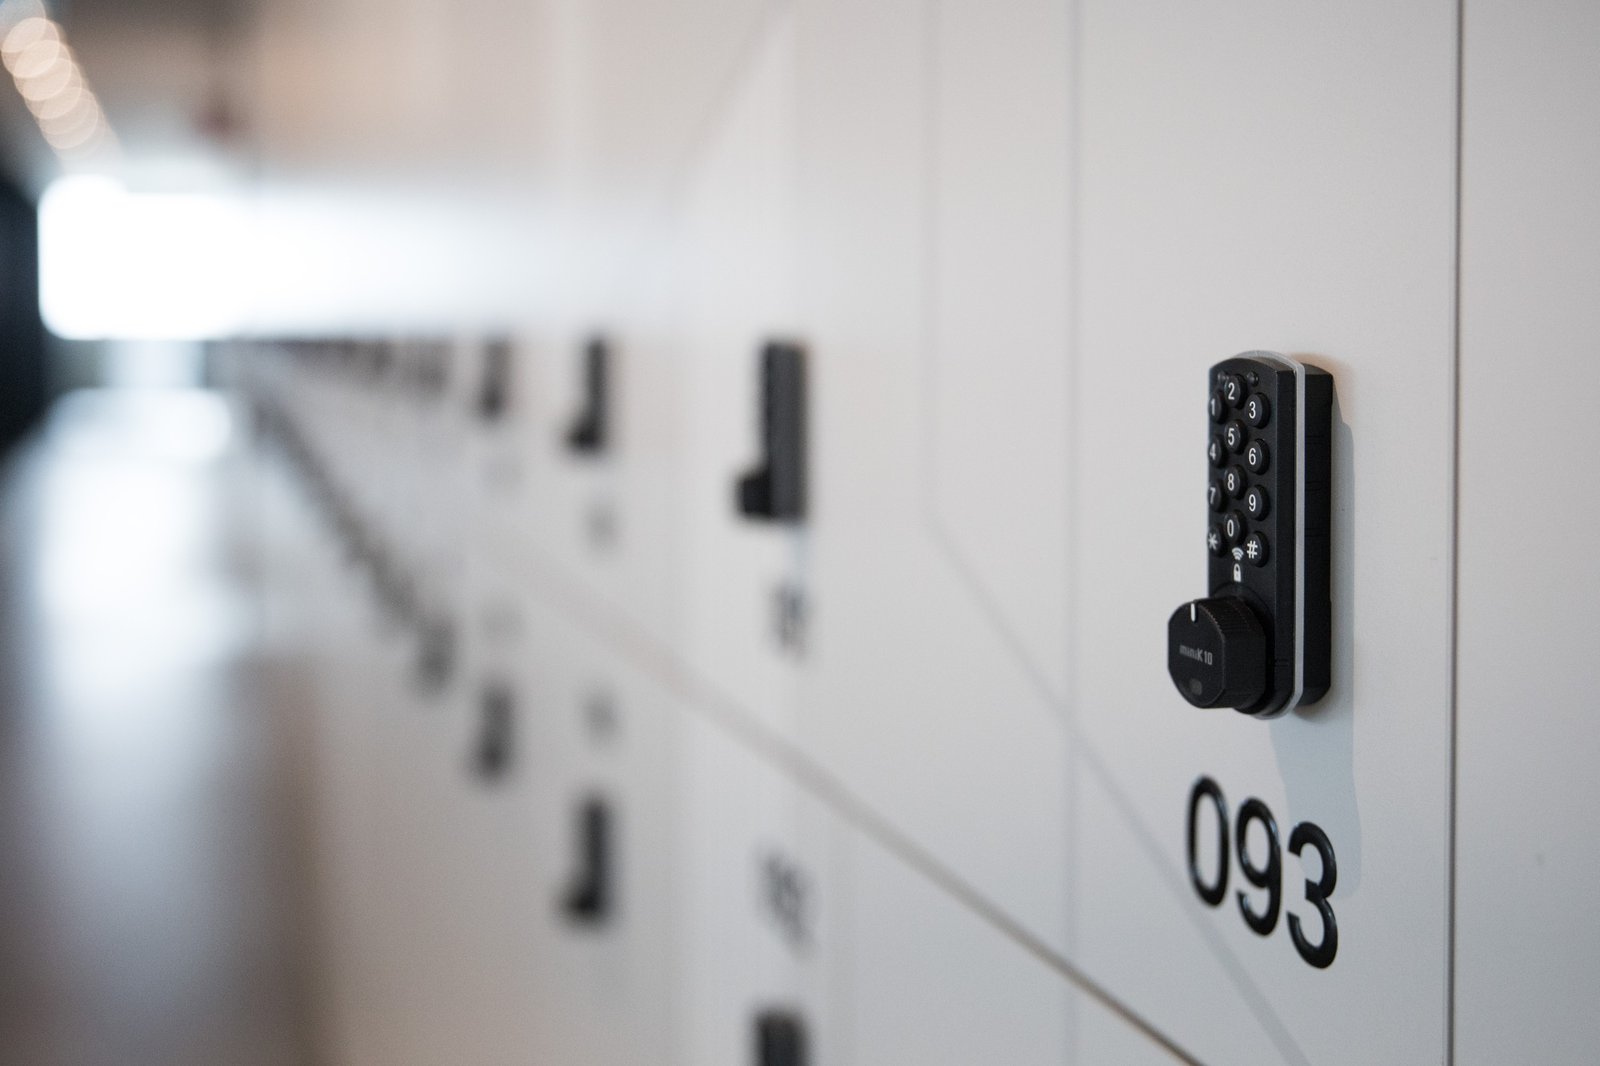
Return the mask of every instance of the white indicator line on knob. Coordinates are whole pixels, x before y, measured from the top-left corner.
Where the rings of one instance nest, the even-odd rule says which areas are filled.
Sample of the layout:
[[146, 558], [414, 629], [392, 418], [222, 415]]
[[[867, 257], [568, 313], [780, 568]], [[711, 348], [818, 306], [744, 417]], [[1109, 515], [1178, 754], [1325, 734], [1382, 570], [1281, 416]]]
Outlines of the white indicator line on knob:
[[1191, 622], [1196, 622], [1196, 605], [1195, 601], [1191, 601], [1190, 610]]

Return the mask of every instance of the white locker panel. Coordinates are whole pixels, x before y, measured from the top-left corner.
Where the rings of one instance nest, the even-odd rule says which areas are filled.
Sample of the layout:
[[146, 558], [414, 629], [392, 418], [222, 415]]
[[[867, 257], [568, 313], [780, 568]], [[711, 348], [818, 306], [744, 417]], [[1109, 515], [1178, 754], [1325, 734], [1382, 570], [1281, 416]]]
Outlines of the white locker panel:
[[833, 816], [787, 777], [692, 710], [682, 720], [683, 765], [678, 788], [680, 824], [673, 883], [677, 957], [673, 1009], [679, 1028], [672, 1062], [686, 1066], [708, 1063], [755, 1066], [756, 1023], [760, 1015], [776, 1011], [799, 1019], [804, 1027], [809, 1063], [841, 1062], [836, 1032], [850, 1005], [836, 995], [842, 933], [838, 903], [832, 895], [838, 883], [839, 839]]
[[[1446, 1039], [1451, 531], [1456, 31], [1455, 5], [1154, 4], [1086, 1], [1080, 10], [1079, 279], [1073, 443], [1077, 450], [1073, 640], [1077, 823], [1074, 832], [1074, 958], [1142, 1016], [1204, 1062], [1442, 1062]], [[1165, 676], [1165, 619], [1204, 589], [1204, 373], [1211, 363], [1253, 347], [1292, 352], [1334, 373], [1333, 690], [1321, 704], [1270, 722], [1187, 706]], [[1189, 884], [1185, 836], [1190, 789], [1204, 775], [1217, 781], [1232, 829], [1248, 797], [1264, 802], [1286, 846], [1292, 827], [1309, 821], [1326, 831], [1337, 857], [1338, 956], [1327, 970], [1310, 967], [1293, 947], [1286, 916], [1297, 913], [1313, 938], [1318, 920], [1302, 895], [1318, 864], [1284, 855], [1281, 917], [1266, 937], [1245, 927], [1236, 894], [1247, 885], [1235, 854], [1226, 895], [1213, 910]]]
[[633, 270], [630, 253], [660, 236], [661, 211], [674, 197], [686, 163], [702, 146], [709, 126], [726, 105], [729, 85], [748, 61], [753, 45], [765, 35], [780, 8], [754, 0], [690, 0], [642, 5], [625, 0], [551, 0], [548, 40], [535, 42], [550, 54], [545, 107], [552, 138], [549, 149], [563, 209], [578, 213], [565, 221], [579, 227], [562, 242], [563, 276], [551, 278], [569, 302], [563, 311], [581, 313], [611, 310], [615, 286]]
[[[410, 970], [423, 989], [422, 1003], [411, 1011], [422, 1032], [407, 1053], [418, 1061], [505, 1066], [526, 1062], [540, 1031], [538, 966], [548, 955], [537, 894], [552, 855], [537, 844], [537, 780], [550, 772], [540, 705], [519, 676], [528, 657], [527, 634], [520, 612], [498, 595], [469, 597], [463, 612], [460, 673], [450, 705], [426, 708], [410, 735], [412, 761], [403, 781], [411, 800], [402, 830], [409, 855], [403, 891], [418, 901], [407, 924], [413, 955]], [[485, 762], [484, 745], [495, 745], [503, 761], [490, 768]]]
[[[544, 853], [540, 883], [527, 901], [526, 913], [541, 929], [538, 1041], [524, 1053], [524, 1061], [627, 1064], [657, 1060], [672, 1038], [668, 1007], [680, 972], [673, 959], [670, 885], [678, 859], [672, 846], [679, 744], [672, 705], [653, 684], [546, 605], [528, 603], [532, 649], [522, 679], [540, 715], [540, 779], [533, 788], [539, 825], [530, 844]], [[584, 809], [595, 802], [606, 808], [603, 881], [597, 886], [584, 842]], [[601, 910], [584, 915], [575, 904], [590, 888], [601, 888]]]
[[361, 741], [369, 749], [357, 757], [369, 757], [372, 820], [366, 831], [373, 864], [363, 870], [362, 892], [377, 921], [372, 936], [373, 963], [369, 975], [378, 1007], [373, 1021], [374, 1062], [423, 1065], [444, 1050], [435, 1041], [451, 1030], [451, 956], [454, 949], [451, 898], [456, 872], [446, 857], [452, 852], [455, 829], [443, 816], [461, 783], [460, 735], [463, 716], [461, 681], [455, 669], [439, 683], [423, 677], [420, 642], [413, 633], [384, 620], [369, 628], [367, 639], [376, 639], [372, 655], [355, 660], [359, 668], [345, 679], [346, 695], [329, 707], [335, 716], [354, 706], [368, 716], [368, 731]]
[[[535, 556], [662, 637], [673, 634], [678, 620], [678, 524], [682, 483], [678, 469], [677, 381], [660, 336], [592, 326], [585, 332], [522, 339], [524, 410], [513, 435], [528, 483], [504, 512], [496, 550], [510, 561]], [[583, 350], [594, 339], [603, 339], [606, 351], [607, 441], [600, 452], [575, 452], [567, 439], [585, 407]]]
[[475, 509], [471, 514], [469, 534], [480, 535], [482, 526], [505, 520], [504, 513], [529, 490], [530, 458], [527, 454], [537, 392], [530, 342], [513, 331], [470, 336], [462, 341], [462, 394], [464, 429], [463, 485]]
[[[1600, 99], [1600, 8], [1585, 2], [1513, 3], [1469, 0], [1464, 9], [1460, 413], [1460, 496], [1458, 552], [1455, 1061], [1464, 1065], [1520, 1061], [1555, 1064], [1593, 1061], [1600, 1034], [1592, 993], [1600, 984], [1600, 926], [1589, 913], [1590, 895], [1600, 876], [1594, 767], [1600, 760], [1600, 735], [1591, 712], [1600, 677], [1594, 646], [1600, 575], [1596, 554], [1595, 458], [1600, 455], [1600, 377], [1595, 370], [1600, 321], [1600, 215], [1593, 195], [1600, 164], [1594, 102]], [[1543, 441], [1541, 461], [1526, 463], [1511, 441], [1530, 430]]]
[[778, 643], [776, 603], [782, 588], [797, 586], [806, 565], [806, 533], [792, 524], [749, 520], [735, 511], [735, 482], [760, 461], [758, 356], [764, 341], [797, 339], [795, 244], [797, 237], [793, 18], [780, 13], [766, 26], [710, 127], [682, 188], [678, 254], [682, 257], [681, 318], [674, 340], [681, 388], [684, 453], [681, 500], [684, 599], [674, 645], [693, 667], [770, 725], [791, 729], [794, 657]]
[[930, 511], [940, 542], [979, 610], [1016, 645], [1016, 653], [1057, 702], [1064, 701], [1068, 546], [1068, 344], [1073, 40], [1069, 0], [956, 1], [930, 5], [931, 127], [924, 181], [930, 197], [925, 378]]
[[1067, 987], [1058, 975], [928, 881], [858, 834], [851, 832], [848, 855], [850, 962], [845, 980], [853, 1007], [849, 1014], [850, 1061], [864, 1064], [909, 1062], [927, 1066], [960, 1066], [980, 1062], [1002, 1062], [1012, 1066], [1056, 1066], [1071, 1061]]
[[[919, 3], [876, 4], [869, 18], [859, 4], [818, 2], [800, 8], [802, 279], [815, 367], [810, 455], [814, 505], [811, 631], [803, 666], [799, 735], [808, 753], [851, 794], [916, 841], [959, 879], [1058, 948], [1065, 932], [1065, 743], [1062, 715], [959, 563], [929, 512], [929, 432], [947, 423], [929, 414], [929, 321], [937, 299], [929, 292], [929, 187], [925, 176], [932, 109], [929, 11]], [[978, 192], [945, 206], [945, 216], [969, 230], [976, 225]], [[1030, 19], [1003, 22], [990, 31], [1014, 40], [1042, 30]], [[1010, 381], [1036, 355], [995, 352]], [[985, 314], [981, 298], [951, 305], [970, 326]], [[1025, 48], [1032, 83], [1053, 52]], [[973, 412], [951, 412], [954, 440], [968, 433]], [[996, 64], [1004, 50], [996, 44], [985, 55]]]
[[1185, 1061], [1093, 997], [1073, 986], [1063, 974], [864, 833], [852, 828], [844, 834], [848, 843], [841, 869], [841, 889], [847, 890], [848, 963], [838, 976], [840, 994], [848, 998], [848, 1061], [862, 1064], [912, 1062], [929, 1066], [983, 1062], [1141, 1066]]
[[1073, 1054], [1069, 1061], [1086, 1066], [1167, 1066], [1187, 1060], [1153, 1040], [1108, 1009], [1084, 997], [1079, 997], [1072, 1016]]
[[380, 1061], [375, 1045], [381, 1030], [381, 1007], [375, 980], [380, 931], [374, 890], [376, 865], [375, 719], [381, 708], [370, 685], [356, 687], [351, 680], [377, 662], [377, 648], [370, 640], [372, 617], [354, 572], [338, 561], [329, 545], [318, 544], [313, 550], [299, 549], [318, 564], [301, 590], [312, 652], [303, 663], [312, 680], [311, 733], [316, 749], [310, 758], [314, 815], [311, 828], [316, 920], [325, 931], [319, 945], [318, 980], [327, 993], [318, 1016], [318, 1044], [335, 1061], [355, 1064]]

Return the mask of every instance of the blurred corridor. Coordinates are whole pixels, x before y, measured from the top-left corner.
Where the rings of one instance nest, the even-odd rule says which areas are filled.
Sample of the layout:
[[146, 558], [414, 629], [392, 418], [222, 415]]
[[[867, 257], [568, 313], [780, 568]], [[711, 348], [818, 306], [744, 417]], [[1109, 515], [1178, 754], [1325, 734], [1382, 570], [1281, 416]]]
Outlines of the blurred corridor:
[[0, 501], [0, 856], [0, 1063], [33, 1066], [287, 1066], [309, 1062], [307, 924], [300, 901], [304, 854], [297, 838], [297, 763], [283, 757], [285, 725], [296, 698], [292, 684], [261, 657], [241, 510], [230, 506], [231, 430], [228, 408], [215, 394], [184, 390], [76, 392], [59, 403], [42, 432], [6, 468]]

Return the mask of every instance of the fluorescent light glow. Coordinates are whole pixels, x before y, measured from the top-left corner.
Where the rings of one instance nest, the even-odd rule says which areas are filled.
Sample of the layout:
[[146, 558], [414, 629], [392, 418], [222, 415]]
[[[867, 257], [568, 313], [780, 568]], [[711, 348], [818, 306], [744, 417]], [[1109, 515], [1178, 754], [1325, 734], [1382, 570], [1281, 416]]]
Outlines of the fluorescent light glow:
[[37, 15], [21, 19], [15, 24], [0, 43], [0, 54], [8, 70], [14, 71], [17, 58], [30, 47], [43, 40], [59, 40], [59, 30], [55, 24], [46, 18]]
[[0, 0], [0, 59], [13, 76], [17, 90], [35, 116], [45, 140], [67, 161], [116, 144], [99, 104], [65, 42], [59, 25], [46, 17], [38, 0]]
[[64, 51], [57, 62], [39, 74], [17, 80], [19, 92], [29, 101], [40, 101], [52, 98], [75, 84], [81, 84], [81, 75], [77, 66]]
[[14, 77], [20, 81], [37, 77], [45, 73], [58, 63], [71, 61], [58, 37], [44, 37], [26, 46], [7, 64]]
[[[240, 329], [244, 312], [246, 250], [250, 245], [248, 220], [237, 202], [218, 196], [131, 193], [108, 178], [76, 176], [58, 179], [45, 192], [39, 207], [40, 305], [46, 324], [58, 335], [74, 339], [149, 338], [195, 339], [230, 335]], [[102, 133], [103, 125], [89, 126], [81, 144]]]
[[47, 99], [28, 101], [28, 105], [37, 120], [42, 123], [46, 123], [63, 118], [75, 110], [91, 106], [98, 111], [98, 104], [80, 82]]
[[63, 131], [47, 129], [43, 131], [46, 140], [56, 150], [64, 152], [74, 150], [92, 143], [105, 132], [105, 127], [98, 117], [92, 122], [86, 122]]
[[51, 114], [36, 114], [36, 118], [42, 130], [47, 132], [52, 130], [63, 133], [85, 124], [91, 124], [99, 119], [101, 115], [98, 105], [90, 98], [81, 96], [66, 108]]

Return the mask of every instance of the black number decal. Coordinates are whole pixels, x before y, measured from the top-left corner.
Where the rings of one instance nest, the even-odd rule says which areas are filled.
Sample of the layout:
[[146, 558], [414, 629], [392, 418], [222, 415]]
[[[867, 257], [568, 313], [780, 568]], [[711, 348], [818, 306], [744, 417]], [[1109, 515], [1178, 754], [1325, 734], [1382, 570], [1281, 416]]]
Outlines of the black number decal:
[[806, 643], [808, 614], [808, 602], [804, 590], [796, 584], [786, 582], [775, 590], [772, 601], [774, 630], [780, 648], [796, 656], [804, 655]]
[[[1228, 822], [1224, 798], [1220, 787], [1210, 777], [1201, 777], [1195, 784], [1191, 792], [1188, 815], [1187, 847], [1190, 876], [1197, 893], [1204, 902], [1213, 907], [1218, 906], [1225, 897], [1229, 871]], [[1207, 885], [1198, 868], [1197, 839], [1197, 820], [1202, 798], [1209, 798], [1215, 810], [1218, 841], [1218, 867], [1214, 883]]]
[[802, 868], [781, 854], [769, 853], [761, 863], [762, 891], [770, 915], [792, 947], [801, 949], [809, 942], [811, 935], [811, 898], [810, 879]]
[[1316, 850], [1322, 866], [1319, 881], [1305, 881], [1305, 897], [1317, 910], [1323, 927], [1320, 942], [1312, 945], [1305, 936], [1299, 918], [1291, 913], [1288, 918], [1290, 935], [1301, 957], [1314, 968], [1326, 968], [1333, 962], [1338, 946], [1338, 933], [1335, 915], [1328, 901], [1336, 886], [1337, 870], [1333, 848], [1326, 834], [1315, 824], [1303, 822], [1295, 826], [1289, 839], [1288, 851], [1298, 856], [1307, 843]]
[[[1211, 907], [1219, 906], [1227, 894], [1232, 854], [1236, 854], [1245, 879], [1255, 888], [1267, 891], [1263, 910], [1253, 910], [1251, 894], [1243, 889], [1236, 893], [1239, 910], [1248, 928], [1264, 938], [1275, 930], [1282, 910], [1282, 854], [1277, 825], [1271, 810], [1259, 799], [1249, 798], [1241, 805], [1234, 827], [1233, 851], [1229, 846], [1230, 825], [1225, 797], [1218, 783], [1204, 775], [1195, 782], [1188, 801], [1187, 851], [1190, 879], [1201, 900]], [[1338, 932], [1334, 913], [1329, 901], [1338, 880], [1333, 846], [1324, 831], [1311, 822], [1297, 823], [1288, 840], [1288, 851], [1298, 858], [1307, 844], [1316, 851], [1322, 867], [1318, 881], [1305, 880], [1305, 899], [1317, 910], [1322, 928], [1320, 941], [1309, 942], [1299, 917], [1290, 912], [1287, 923], [1293, 944], [1306, 963], [1321, 970], [1331, 965], [1338, 949]], [[1207, 799], [1214, 812], [1217, 842], [1217, 867], [1214, 880], [1208, 882], [1199, 868], [1200, 809]], [[1259, 822], [1266, 833], [1265, 863], [1253, 863], [1249, 841], [1250, 823]]]
[[[1243, 875], [1254, 887], [1267, 889], [1268, 897], [1265, 910], [1258, 914], [1252, 910], [1247, 892], [1240, 890], [1237, 895], [1240, 911], [1247, 925], [1257, 934], [1263, 936], [1270, 935], [1277, 923], [1281, 905], [1281, 855], [1276, 824], [1270, 811], [1262, 801], [1250, 797], [1240, 808], [1236, 832], [1237, 854]], [[1265, 867], [1258, 867], [1251, 862], [1248, 845], [1248, 829], [1252, 821], [1259, 821], [1267, 832], [1267, 859]]]

